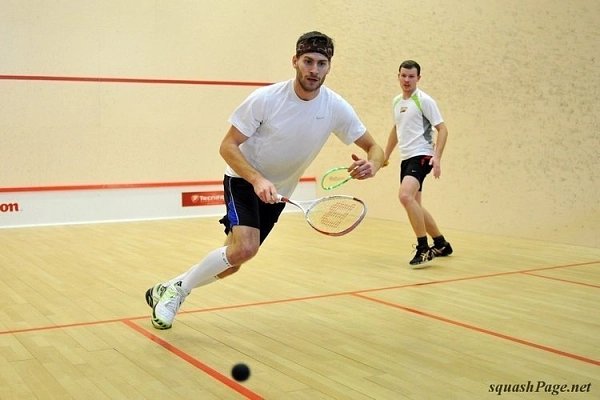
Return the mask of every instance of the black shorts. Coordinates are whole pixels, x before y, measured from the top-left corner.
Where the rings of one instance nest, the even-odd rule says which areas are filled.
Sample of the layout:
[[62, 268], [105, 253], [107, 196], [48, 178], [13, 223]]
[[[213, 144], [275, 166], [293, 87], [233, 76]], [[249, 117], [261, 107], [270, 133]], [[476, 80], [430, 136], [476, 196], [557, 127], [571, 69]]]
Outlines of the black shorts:
[[239, 225], [253, 227], [260, 230], [260, 243], [262, 244], [270, 232], [277, 221], [285, 206], [285, 203], [279, 203], [271, 204], [265, 203], [255, 194], [253, 186], [248, 182], [242, 178], [230, 177], [226, 175], [223, 182], [224, 188], [224, 196], [226, 205], [227, 213], [219, 222], [225, 226], [225, 233], [229, 234], [233, 226]]
[[420, 155], [418, 156], [412, 157], [401, 162], [401, 174], [400, 181], [401, 183], [405, 176], [412, 176], [418, 180], [420, 185], [419, 191], [422, 191], [423, 184], [425, 177], [432, 171], [432, 167], [429, 163], [432, 157], [427, 155]]

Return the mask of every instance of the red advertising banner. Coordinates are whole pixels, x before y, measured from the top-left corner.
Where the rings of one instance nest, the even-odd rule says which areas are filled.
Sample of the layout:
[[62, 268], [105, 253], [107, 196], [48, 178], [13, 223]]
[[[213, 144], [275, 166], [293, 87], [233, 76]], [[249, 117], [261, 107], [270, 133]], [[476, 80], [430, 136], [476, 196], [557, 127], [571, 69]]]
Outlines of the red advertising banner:
[[182, 192], [182, 207], [210, 206], [211, 205], [220, 205], [225, 203], [224, 198], [224, 191], [204, 191], [202, 192]]

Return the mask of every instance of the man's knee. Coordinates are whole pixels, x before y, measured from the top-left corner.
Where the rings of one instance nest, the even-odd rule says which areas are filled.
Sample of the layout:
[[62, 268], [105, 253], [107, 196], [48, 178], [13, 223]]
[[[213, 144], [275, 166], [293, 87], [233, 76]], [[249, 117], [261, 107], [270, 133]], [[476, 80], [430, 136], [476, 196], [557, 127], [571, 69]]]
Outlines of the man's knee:
[[259, 249], [259, 240], [245, 240], [243, 241], [236, 241], [228, 246], [227, 255], [228, 260], [230, 264], [234, 266], [238, 266], [254, 257], [257, 253]]

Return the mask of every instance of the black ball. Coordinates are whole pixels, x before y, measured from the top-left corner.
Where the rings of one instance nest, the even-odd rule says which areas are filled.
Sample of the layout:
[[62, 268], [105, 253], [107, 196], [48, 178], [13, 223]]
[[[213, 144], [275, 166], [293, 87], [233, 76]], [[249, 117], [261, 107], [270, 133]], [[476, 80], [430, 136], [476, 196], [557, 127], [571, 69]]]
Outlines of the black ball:
[[250, 375], [250, 370], [248, 366], [246, 364], [242, 363], [238, 363], [232, 367], [231, 374], [233, 378], [237, 381], [244, 381], [248, 379]]

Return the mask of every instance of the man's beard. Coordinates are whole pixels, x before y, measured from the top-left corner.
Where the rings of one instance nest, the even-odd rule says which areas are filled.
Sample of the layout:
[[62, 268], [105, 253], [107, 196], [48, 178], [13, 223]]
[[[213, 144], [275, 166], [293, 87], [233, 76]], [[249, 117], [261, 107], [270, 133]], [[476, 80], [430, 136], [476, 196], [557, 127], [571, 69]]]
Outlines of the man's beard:
[[313, 92], [318, 91], [324, 82], [324, 78], [319, 81], [316, 87], [309, 87], [307, 86], [302, 78], [302, 77], [298, 72], [297, 76], [297, 80], [302, 89], [306, 92]]

